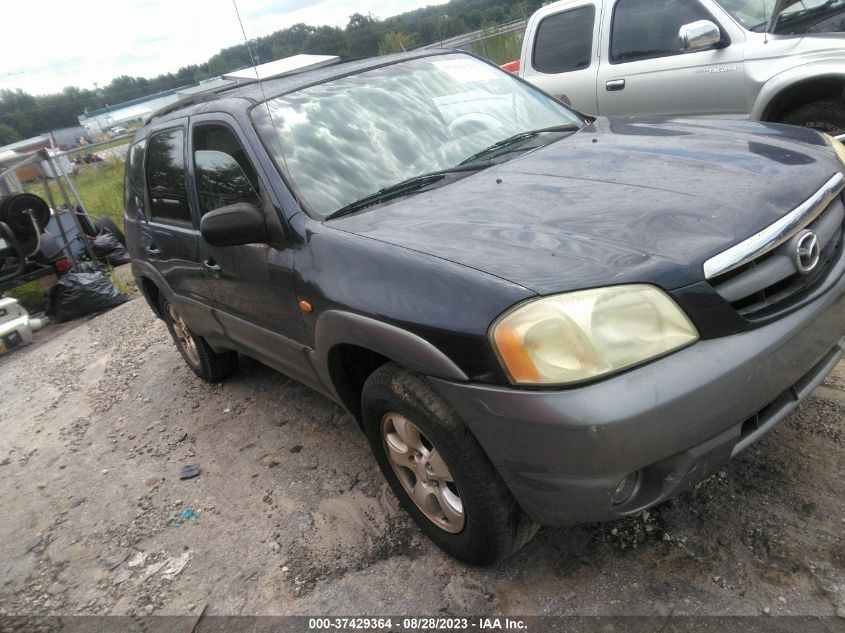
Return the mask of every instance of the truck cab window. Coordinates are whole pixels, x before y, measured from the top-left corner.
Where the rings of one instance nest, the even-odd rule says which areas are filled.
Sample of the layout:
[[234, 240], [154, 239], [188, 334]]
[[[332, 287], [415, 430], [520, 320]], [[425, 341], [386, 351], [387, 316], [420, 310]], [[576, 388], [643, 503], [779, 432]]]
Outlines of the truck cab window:
[[591, 63], [595, 13], [595, 6], [589, 5], [556, 14], [543, 19], [537, 29], [533, 55], [533, 65], [536, 70], [546, 73], [564, 73], [588, 68]]
[[682, 26], [700, 20], [715, 20], [696, 0], [619, 0], [614, 9], [610, 49], [610, 63], [621, 63], [680, 54], [679, 30]]
[[201, 215], [213, 210], [240, 202], [247, 202], [260, 208], [259, 183], [256, 173], [239, 140], [228, 127], [221, 125], [201, 125], [194, 128], [193, 145], [196, 185]]

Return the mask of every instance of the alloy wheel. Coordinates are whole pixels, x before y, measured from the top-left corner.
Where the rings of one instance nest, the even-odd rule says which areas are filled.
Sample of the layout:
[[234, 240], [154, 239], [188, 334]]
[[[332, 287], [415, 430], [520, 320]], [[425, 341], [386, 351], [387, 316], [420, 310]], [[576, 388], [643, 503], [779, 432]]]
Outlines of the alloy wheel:
[[192, 364], [199, 365], [200, 361], [196, 343], [185, 322], [172, 305], [168, 305], [168, 311], [178, 343]]
[[381, 423], [381, 434], [384, 447], [393, 470], [405, 490], [414, 503], [426, 517], [443, 530], [452, 533], [458, 533], [463, 530], [465, 523], [464, 507], [453, 477], [440, 453], [413, 423], [401, 414], [394, 412], [387, 412], [383, 417]]

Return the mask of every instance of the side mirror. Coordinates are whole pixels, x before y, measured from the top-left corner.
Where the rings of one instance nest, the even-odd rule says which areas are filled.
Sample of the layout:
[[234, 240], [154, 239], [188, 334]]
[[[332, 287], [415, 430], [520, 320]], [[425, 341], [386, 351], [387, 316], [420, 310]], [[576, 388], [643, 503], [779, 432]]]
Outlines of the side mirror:
[[694, 52], [710, 48], [721, 41], [721, 33], [718, 26], [710, 20], [702, 20], [691, 23], [682, 26], [679, 31], [680, 49], [683, 52]]
[[204, 240], [213, 246], [235, 246], [256, 243], [266, 243], [268, 239], [264, 216], [253, 204], [240, 202], [208, 212], [201, 218], [200, 227], [200, 232]]

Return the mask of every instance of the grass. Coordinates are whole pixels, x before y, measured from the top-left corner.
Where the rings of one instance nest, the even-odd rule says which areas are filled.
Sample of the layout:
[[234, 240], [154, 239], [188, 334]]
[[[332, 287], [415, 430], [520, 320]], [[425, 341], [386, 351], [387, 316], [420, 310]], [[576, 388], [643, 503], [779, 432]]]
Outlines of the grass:
[[33, 281], [10, 290], [6, 292], [3, 296], [17, 299], [20, 304], [26, 309], [31, 312], [38, 312], [43, 308], [45, 295], [44, 291], [38, 281]]
[[[124, 160], [111, 159], [100, 163], [93, 163], [80, 166], [81, 171], [71, 179], [88, 213], [95, 218], [99, 218], [104, 215], [110, 218], [119, 227], [123, 227], [123, 192]], [[47, 199], [43, 185], [39, 182], [25, 185], [25, 190]], [[50, 180], [50, 189], [57, 204], [61, 204], [61, 197], [56, 183]], [[72, 192], [67, 191], [68, 194], [74, 202]]]
[[499, 65], [519, 59], [520, 57], [524, 34], [521, 32], [512, 32], [493, 35], [486, 35], [484, 38], [471, 43], [468, 47], [470, 51]]

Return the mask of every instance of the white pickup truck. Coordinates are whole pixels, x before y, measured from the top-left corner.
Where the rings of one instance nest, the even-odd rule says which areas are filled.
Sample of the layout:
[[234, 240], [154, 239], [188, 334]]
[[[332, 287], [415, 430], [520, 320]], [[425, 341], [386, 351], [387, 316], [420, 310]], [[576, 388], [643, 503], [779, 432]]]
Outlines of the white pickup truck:
[[845, 18], [845, 0], [560, 0], [538, 10], [528, 21], [519, 66], [520, 76], [585, 113], [595, 115], [699, 115], [781, 122], [812, 127], [835, 135], [845, 132]]

